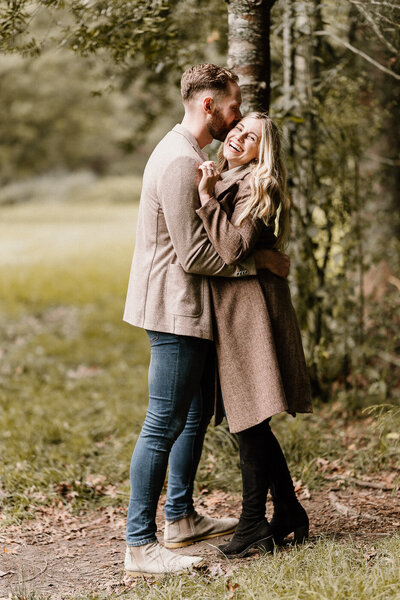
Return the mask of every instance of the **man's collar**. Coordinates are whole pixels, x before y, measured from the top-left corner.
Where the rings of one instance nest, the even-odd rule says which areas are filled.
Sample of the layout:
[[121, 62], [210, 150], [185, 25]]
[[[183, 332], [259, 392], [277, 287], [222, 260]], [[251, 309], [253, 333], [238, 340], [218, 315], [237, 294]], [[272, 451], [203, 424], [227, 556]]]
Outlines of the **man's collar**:
[[173, 127], [172, 131], [174, 131], [182, 135], [186, 138], [203, 160], [208, 160], [208, 155], [204, 152], [201, 149], [194, 135], [190, 132], [181, 124], [178, 124]]

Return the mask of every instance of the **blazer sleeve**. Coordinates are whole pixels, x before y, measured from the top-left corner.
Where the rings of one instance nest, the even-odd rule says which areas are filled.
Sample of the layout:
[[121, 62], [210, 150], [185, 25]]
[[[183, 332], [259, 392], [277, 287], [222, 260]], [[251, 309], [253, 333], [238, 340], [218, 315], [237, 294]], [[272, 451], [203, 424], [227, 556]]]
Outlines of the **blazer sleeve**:
[[208, 236], [217, 252], [227, 265], [231, 265], [246, 258], [253, 250], [262, 229], [263, 223], [261, 219], [254, 220], [250, 216], [245, 218], [240, 225], [236, 224], [246, 202], [249, 198], [251, 193], [250, 187], [246, 181], [240, 182], [238, 192], [234, 200], [234, 207], [230, 219], [218, 201], [214, 196], [208, 202], [196, 211], [202, 221]]
[[188, 157], [180, 157], [169, 165], [161, 180], [159, 192], [167, 228], [178, 259], [185, 272], [211, 276], [238, 277], [247, 276], [256, 274], [255, 260], [252, 256], [240, 262], [236, 261], [227, 264], [213, 246], [206, 232], [201, 219], [195, 210], [199, 207], [197, 186], [198, 174], [198, 165], [195, 159]]

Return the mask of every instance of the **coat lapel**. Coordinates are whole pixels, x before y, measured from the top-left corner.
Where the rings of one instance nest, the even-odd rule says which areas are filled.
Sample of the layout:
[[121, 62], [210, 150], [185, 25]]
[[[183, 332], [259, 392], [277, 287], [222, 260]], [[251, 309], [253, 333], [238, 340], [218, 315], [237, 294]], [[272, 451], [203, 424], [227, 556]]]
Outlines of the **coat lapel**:
[[251, 166], [247, 164], [239, 169], [235, 170], [231, 173], [228, 171], [226, 176], [222, 179], [217, 182], [215, 186], [215, 196], [218, 198], [226, 194], [227, 191], [239, 181], [243, 179], [251, 170]]

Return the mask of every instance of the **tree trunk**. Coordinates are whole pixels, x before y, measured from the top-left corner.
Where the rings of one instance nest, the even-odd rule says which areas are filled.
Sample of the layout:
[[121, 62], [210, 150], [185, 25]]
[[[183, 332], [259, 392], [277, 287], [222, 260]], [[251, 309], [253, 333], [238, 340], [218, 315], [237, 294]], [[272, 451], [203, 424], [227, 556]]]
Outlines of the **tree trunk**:
[[239, 75], [239, 82], [241, 87], [243, 103], [242, 108], [243, 113], [254, 110], [269, 111], [270, 97], [270, 11], [276, 0], [229, 0], [228, 5], [229, 39], [228, 66]]
[[284, 103], [284, 111], [289, 111], [292, 99], [294, 79], [294, 56], [293, 33], [293, 21], [294, 21], [292, 0], [287, 0], [284, 5], [282, 18], [284, 23], [282, 24], [283, 30], [282, 36], [283, 54], [283, 82], [282, 91]]

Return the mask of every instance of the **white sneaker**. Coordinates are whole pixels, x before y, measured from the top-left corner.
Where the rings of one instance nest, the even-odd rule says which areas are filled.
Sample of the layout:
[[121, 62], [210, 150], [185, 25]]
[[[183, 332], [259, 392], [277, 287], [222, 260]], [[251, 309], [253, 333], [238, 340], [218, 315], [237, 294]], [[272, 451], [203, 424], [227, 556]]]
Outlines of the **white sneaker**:
[[139, 546], [129, 546], [126, 548], [125, 563], [125, 570], [129, 575], [138, 576], [147, 576], [162, 575], [168, 573], [178, 573], [199, 566], [203, 563], [203, 559], [199, 557], [175, 554], [171, 552], [157, 542], [155, 542]]

